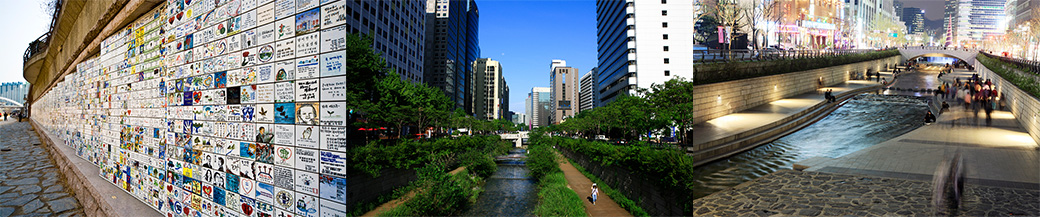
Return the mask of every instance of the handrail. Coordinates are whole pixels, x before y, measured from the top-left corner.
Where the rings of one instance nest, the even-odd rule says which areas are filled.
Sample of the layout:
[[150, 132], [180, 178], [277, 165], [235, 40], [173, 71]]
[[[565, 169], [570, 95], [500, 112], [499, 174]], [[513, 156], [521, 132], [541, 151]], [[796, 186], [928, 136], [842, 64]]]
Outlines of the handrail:
[[988, 57], [1000, 60], [1007, 63], [1014, 65], [1017, 67], [1035, 75], [1040, 76], [1040, 61], [1029, 60], [1021, 59], [1006, 57], [995, 55], [985, 52], [978, 52]]
[[23, 57], [23, 63], [27, 63], [32, 57], [43, 52], [47, 48], [49, 41], [50, 32], [47, 32], [34, 41], [29, 43], [29, 47], [26, 50]]
[[826, 57], [864, 53], [890, 49], [847, 49], [825, 50], [772, 50], [762, 49], [758, 50], [740, 49], [732, 49], [728, 50], [706, 50], [694, 51], [694, 62], [703, 64], [706, 63], [727, 62], [742, 61], [766, 61]]
[[48, 31], [32, 42], [29, 43], [29, 46], [26, 50], [23, 56], [23, 64], [28, 62], [32, 57], [42, 52], [48, 47], [51, 34], [54, 30], [58, 23], [58, 19], [61, 13], [62, 8], [64, 0], [53, 0], [53, 8], [54, 6], [51, 22], [49, 25]]

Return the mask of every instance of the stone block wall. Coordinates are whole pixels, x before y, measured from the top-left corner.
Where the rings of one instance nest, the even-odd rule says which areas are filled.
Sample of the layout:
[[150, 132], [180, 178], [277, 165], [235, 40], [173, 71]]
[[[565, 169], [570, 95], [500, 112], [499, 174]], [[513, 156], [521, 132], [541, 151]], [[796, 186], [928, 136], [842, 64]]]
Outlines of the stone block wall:
[[697, 104], [693, 108], [696, 114], [695, 122], [699, 123], [781, 99], [817, 90], [817, 82], [821, 77], [825, 86], [835, 85], [848, 81], [852, 72], [862, 74], [868, 69], [875, 71], [883, 68], [886, 64], [891, 65], [902, 62], [902, 56], [895, 56], [887, 58], [857, 63], [762, 77], [702, 85], [693, 88]]
[[[380, 177], [371, 177], [370, 175], [361, 173], [348, 173], [348, 177], [353, 177], [347, 185], [348, 195], [347, 210], [353, 210], [357, 206], [377, 201], [380, 196], [389, 195], [397, 188], [407, 185], [418, 177], [415, 170], [409, 169], [402, 169], [390, 168], [380, 171]], [[374, 204], [377, 206], [380, 204]]]
[[975, 68], [983, 79], [990, 79], [997, 87], [998, 92], [1022, 127], [1027, 131], [1034, 141], [1040, 144], [1040, 101], [1017, 87], [1012, 83], [1004, 79], [992, 71], [981, 64], [976, 64]]

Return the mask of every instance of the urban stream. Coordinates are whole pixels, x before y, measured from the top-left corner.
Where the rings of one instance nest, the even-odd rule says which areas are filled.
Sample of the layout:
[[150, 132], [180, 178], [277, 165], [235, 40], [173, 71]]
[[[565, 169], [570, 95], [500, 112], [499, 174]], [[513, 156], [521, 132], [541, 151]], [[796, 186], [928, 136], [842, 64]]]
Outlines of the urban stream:
[[462, 216], [531, 216], [534, 208], [537, 203], [537, 181], [530, 177], [530, 171], [525, 164], [526, 154], [526, 150], [522, 149], [513, 149], [508, 155], [496, 157], [498, 169], [493, 175], [488, 178], [484, 187], [484, 191], [479, 195], [475, 204]]
[[771, 173], [780, 169], [790, 169], [795, 162], [818, 156], [836, 158], [899, 136], [923, 125], [923, 118], [928, 108], [925, 100], [910, 96], [862, 94], [849, 100], [842, 106], [824, 118], [798, 131], [766, 144], [745, 152], [701, 166], [696, 170], [700, 173], [695, 185], [694, 198], [700, 198]]
[[[781, 169], [790, 169], [794, 163], [817, 156], [832, 157], [839, 157], [885, 141], [915, 129], [923, 125], [922, 119], [928, 108], [925, 100], [917, 97], [909, 96], [863, 94], [846, 101], [844, 105], [822, 119], [800, 130], [769, 143], [739, 154], [701, 166], [697, 170], [700, 176], [695, 182], [694, 198], [700, 198], [774, 172]], [[477, 201], [463, 216], [530, 216], [534, 207], [537, 203], [537, 182], [529, 176], [529, 170], [525, 164], [525, 149], [515, 149], [507, 155], [496, 157], [498, 169], [487, 181], [482, 192]]]

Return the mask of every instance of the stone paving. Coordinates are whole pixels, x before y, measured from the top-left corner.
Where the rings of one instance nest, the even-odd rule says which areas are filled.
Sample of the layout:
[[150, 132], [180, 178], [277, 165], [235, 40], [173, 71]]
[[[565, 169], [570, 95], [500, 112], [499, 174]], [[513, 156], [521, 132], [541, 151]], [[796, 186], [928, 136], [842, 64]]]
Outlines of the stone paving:
[[782, 170], [777, 172], [697, 200], [693, 202], [695, 216], [763, 216], [786, 215], [811, 216], [841, 216], [845, 215], [860, 216], [925, 216], [946, 215], [969, 216], [1002, 216], [1013, 215], [1040, 216], [1040, 190], [1034, 189], [1005, 188], [967, 184], [960, 209], [953, 213], [941, 213], [931, 204], [932, 186], [929, 181], [871, 177], [806, 171]]
[[9, 151], [0, 151], [0, 217], [15, 216], [85, 216], [82, 207], [67, 186], [53, 160], [48, 157], [48, 152], [41, 144], [35, 132], [30, 131], [30, 124], [26, 122], [17, 122], [13, 120], [0, 122], [0, 149]]

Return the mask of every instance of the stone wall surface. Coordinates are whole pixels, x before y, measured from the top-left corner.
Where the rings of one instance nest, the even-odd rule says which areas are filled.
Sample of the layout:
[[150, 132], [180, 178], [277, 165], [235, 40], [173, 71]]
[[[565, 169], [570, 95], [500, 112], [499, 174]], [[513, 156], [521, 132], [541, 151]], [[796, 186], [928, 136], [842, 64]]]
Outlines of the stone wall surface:
[[1029, 134], [1036, 143], [1040, 145], [1040, 101], [1036, 98], [1022, 90], [1018, 88], [1012, 83], [1006, 80], [981, 64], [976, 64], [976, 68], [983, 79], [991, 79], [996, 86], [1002, 101], [1004, 101], [1020, 124]]
[[897, 56], [887, 58], [843, 65], [755, 78], [724, 82], [696, 86], [693, 92], [696, 103], [692, 109], [696, 115], [694, 123], [703, 122], [788, 97], [814, 91], [818, 88], [818, 80], [822, 78], [824, 86], [829, 86], [846, 82], [850, 79], [850, 73], [857, 73], [861, 75], [869, 69], [875, 72], [887, 65], [893, 65], [901, 62], [903, 57]]

